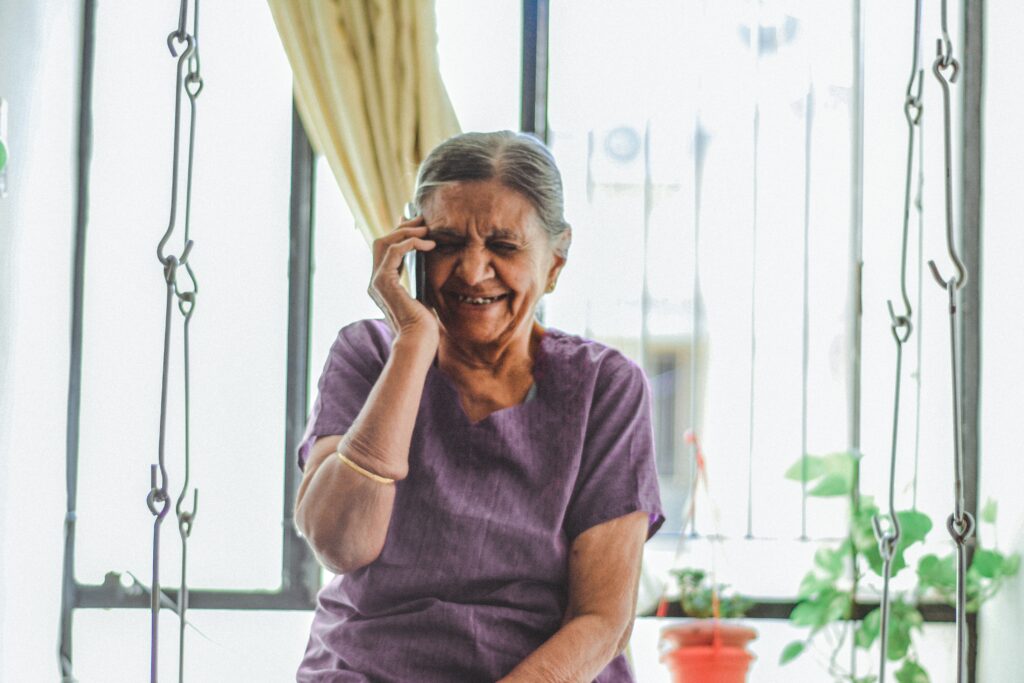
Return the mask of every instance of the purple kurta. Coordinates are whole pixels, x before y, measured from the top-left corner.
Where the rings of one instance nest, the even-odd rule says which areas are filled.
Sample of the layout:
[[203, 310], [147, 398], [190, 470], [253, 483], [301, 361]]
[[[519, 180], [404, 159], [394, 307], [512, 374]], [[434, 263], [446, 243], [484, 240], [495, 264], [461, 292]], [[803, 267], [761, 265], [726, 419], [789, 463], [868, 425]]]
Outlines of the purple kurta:
[[[408, 478], [397, 482], [392, 518], [380, 556], [366, 567], [334, 578], [320, 593], [306, 652], [297, 674], [298, 682], [447, 683], [495, 682], [559, 630], [568, 601], [568, 554], [574, 537], [592, 526], [638, 510], [649, 512], [649, 535], [663, 523], [654, 458], [649, 389], [641, 369], [619, 352], [600, 344], [549, 328], [541, 339], [534, 366], [535, 391], [529, 399], [471, 424], [462, 408], [454, 385], [435, 365], [429, 369], [411, 443]], [[331, 350], [299, 455], [301, 465], [317, 437], [347, 432], [389, 357], [393, 335], [384, 320], [365, 320], [343, 328]], [[620, 655], [595, 679], [603, 683], [634, 681], [625, 658]]]

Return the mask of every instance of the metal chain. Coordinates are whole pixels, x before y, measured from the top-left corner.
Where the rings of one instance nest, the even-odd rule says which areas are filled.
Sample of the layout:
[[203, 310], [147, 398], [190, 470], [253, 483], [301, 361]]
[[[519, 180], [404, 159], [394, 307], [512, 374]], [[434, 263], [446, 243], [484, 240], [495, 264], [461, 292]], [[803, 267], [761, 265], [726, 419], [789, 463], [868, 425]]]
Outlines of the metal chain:
[[[959, 72], [959, 64], [953, 56], [952, 44], [948, 33], [946, 3], [942, 1], [942, 37], [937, 42], [937, 55], [933, 63], [932, 70], [942, 89], [944, 116], [944, 153], [946, 241], [948, 254], [957, 271], [956, 276], [948, 279], [942, 277], [934, 261], [930, 260], [928, 265], [935, 280], [947, 292], [949, 317], [954, 440], [954, 511], [947, 520], [947, 529], [956, 546], [958, 562], [957, 568], [956, 616], [957, 638], [957, 683], [966, 681], [966, 575], [967, 569], [966, 544], [975, 531], [975, 521], [972, 515], [964, 510], [963, 464], [961, 428], [961, 411], [959, 387], [958, 352], [956, 321], [958, 292], [966, 283], [968, 275], [965, 266], [956, 252], [953, 230], [952, 183], [952, 129], [950, 95], [950, 84], [955, 82]], [[945, 70], [952, 72], [947, 80]]]
[[912, 68], [905, 95], [904, 112], [908, 128], [901, 245], [900, 288], [904, 311], [897, 316], [891, 300], [886, 301], [891, 323], [891, 332], [896, 344], [896, 360], [887, 508], [887, 515], [876, 514], [871, 521], [883, 563], [883, 587], [880, 608], [880, 634], [879, 683], [885, 683], [890, 607], [890, 584], [892, 564], [901, 536], [901, 530], [894, 501], [901, 389], [903, 346], [913, 333], [912, 310], [907, 290], [906, 277], [907, 252], [914, 162], [915, 132], [921, 121], [923, 110], [922, 100], [923, 72], [919, 66], [919, 51], [921, 20], [921, 0], [915, 1]]
[[[193, 502], [191, 511], [184, 507], [190, 482], [190, 354], [189, 331], [199, 286], [188, 258], [193, 246], [190, 229], [196, 122], [196, 100], [203, 87], [198, 50], [198, 0], [194, 0], [193, 29], [190, 35], [186, 30], [188, 0], [181, 0], [178, 28], [167, 36], [167, 44], [172, 56], [177, 57], [170, 211], [168, 226], [157, 246], [157, 256], [163, 267], [166, 289], [158, 462], [151, 467], [151, 490], [146, 502], [154, 516], [152, 555], [150, 683], [156, 683], [158, 676], [158, 627], [162, 595], [159, 580], [160, 558], [160, 527], [170, 505], [166, 464], [166, 444], [172, 302], [176, 300], [179, 311], [183, 317], [184, 413], [184, 482], [174, 507], [182, 544], [181, 573], [177, 609], [179, 620], [179, 682], [184, 681], [184, 632], [188, 602], [187, 571], [187, 544], [197, 512], [198, 490], [193, 488]], [[182, 92], [188, 96], [190, 112], [183, 247], [181, 255], [165, 254], [164, 250], [176, 227], [179, 186]], [[183, 265], [190, 282], [186, 288], [179, 287], [178, 273]]]

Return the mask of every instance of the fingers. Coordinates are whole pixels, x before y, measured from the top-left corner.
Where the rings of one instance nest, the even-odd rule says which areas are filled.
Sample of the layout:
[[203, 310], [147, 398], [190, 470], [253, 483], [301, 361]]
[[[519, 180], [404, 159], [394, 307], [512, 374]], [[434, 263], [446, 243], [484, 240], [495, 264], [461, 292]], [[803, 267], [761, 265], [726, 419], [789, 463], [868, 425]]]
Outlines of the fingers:
[[375, 266], [379, 263], [388, 247], [398, 242], [413, 236], [424, 237], [427, 233], [427, 227], [422, 216], [417, 217], [404, 221], [397, 226], [393, 231], [373, 241], [373, 253]]
[[405, 254], [413, 250], [430, 251], [436, 247], [436, 242], [416, 237], [409, 237], [398, 242], [391, 244], [385, 248], [379, 264], [376, 269], [378, 275], [386, 274], [392, 271], [396, 273], [400, 271]]

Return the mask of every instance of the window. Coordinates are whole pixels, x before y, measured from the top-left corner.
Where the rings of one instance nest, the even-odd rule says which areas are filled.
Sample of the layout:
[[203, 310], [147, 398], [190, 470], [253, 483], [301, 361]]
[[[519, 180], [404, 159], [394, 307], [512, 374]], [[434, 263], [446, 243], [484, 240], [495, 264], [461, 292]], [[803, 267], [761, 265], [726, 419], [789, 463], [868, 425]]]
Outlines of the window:
[[[658, 570], [673, 562], [693, 479], [693, 453], [682, 434], [695, 427], [706, 448], [718, 518], [700, 504], [694, 528], [704, 537], [719, 532], [730, 540], [718, 552], [725, 579], [747, 593], [766, 598], [790, 598], [816, 546], [797, 539], [835, 536], [843, 527], [843, 505], [804, 501], [782, 473], [802, 452], [821, 453], [849, 447], [852, 228], [854, 52], [852, 4], [709, 2], [551, 2], [549, 139], [563, 171], [574, 240], [569, 267], [545, 309], [546, 323], [618, 346], [644, 367], [651, 381], [660, 477], [668, 521], [647, 560]], [[239, 33], [237, 13], [204, 7], [204, 76], [211, 85], [200, 100], [193, 262], [202, 287], [194, 332], [193, 481], [203, 492], [192, 555], [227, 559], [190, 565], [191, 586], [271, 592], [281, 584], [282, 541], [262, 533], [281, 524], [286, 357], [290, 140], [290, 74], [281, 51], [245, 49], [252, 42], [277, 45], [269, 14], [255, 11]], [[96, 122], [87, 292], [77, 575], [83, 583], [100, 584], [109, 570], [148, 578], [150, 517], [138, 512], [146, 486], [123, 461], [155, 451], [163, 282], [152, 251], [166, 221], [168, 179], [152, 172], [153, 162], [169, 169], [172, 63], [159, 42], [139, 37], [163, 34], [173, 17], [102, 5], [97, 29]], [[864, 217], [862, 490], [880, 493], [886, 478], [894, 358], [883, 301], [897, 294], [894, 240], [902, 206], [902, 154], [906, 136], [901, 110], [905, 53], [908, 32], [879, 7], [865, 7], [866, 62]], [[464, 129], [517, 128], [522, 18], [519, 3], [437, 1], [442, 71]], [[380, 313], [363, 293], [370, 276], [370, 256], [325, 164], [317, 162], [308, 397], [339, 326]], [[899, 492], [940, 520], [948, 512], [950, 491], [948, 451], [948, 355], [938, 290], [925, 281], [919, 314], [921, 403], [920, 467], [913, 459], [914, 382], [904, 383]], [[253, 664], [235, 635], [243, 621], [263, 652], [281, 652], [273, 677], [290, 677], [305, 637], [308, 613], [194, 609], [187, 666], [202, 674]], [[145, 613], [87, 611], [76, 619], [77, 674], [110, 679], [114, 660], [128, 679], [144, 665], [148, 642]], [[758, 642], [760, 676], [772, 675], [773, 657], [793, 635], [787, 624], [768, 622]], [[939, 159], [937, 89], [928, 83], [926, 159]], [[929, 624], [926, 658], [943, 662], [952, 639], [950, 626]], [[930, 164], [923, 198], [929, 220], [941, 211], [941, 182]], [[940, 232], [928, 228], [920, 251], [912, 236], [910, 262], [944, 251]], [[688, 542], [684, 563], [706, 566], [713, 560], [706, 540]], [[164, 566], [172, 567], [179, 550], [172, 518], [163, 525]], [[659, 681], [665, 672], [637, 653], [639, 680]], [[173, 662], [174, 620], [165, 619], [162, 662]], [[657, 624], [639, 622], [633, 643], [653, 642]], [[786, 680], [814, 680], [817, 668], [789, 667]], [[153, 290], [125, 288], [125, 282], [153, 281]], [[178, 433], [172, 425], [168, 453], [179, 453]], [[173, 379], [171, 406], [181, 406], [180, 385]], [[937, 26], [937, 8], [929, 8], [924, 25]], [[918, 362], [917, 349], [907, 349], [905, 367]], [[136, 658], [110, 657], [112, 645]], [[163, 585], [176, 585], [174, 571], [165, 571]], [[259, 115], [238, 103], [260, 101]]]

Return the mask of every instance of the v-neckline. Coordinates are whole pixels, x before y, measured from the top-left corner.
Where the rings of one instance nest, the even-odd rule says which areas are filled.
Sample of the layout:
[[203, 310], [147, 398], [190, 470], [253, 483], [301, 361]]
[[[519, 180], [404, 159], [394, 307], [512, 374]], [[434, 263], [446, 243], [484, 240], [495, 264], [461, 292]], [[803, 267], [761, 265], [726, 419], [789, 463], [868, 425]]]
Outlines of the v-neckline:
[[551, 328], [546, 328], [538, 341], [531, 371], [533, 382], [524, 400], [520, 402], [494, 410], [478, 420], [473, 421], [468, 414], [462, 404], [460, 392], [452, 379], [439, 367], [436, 356], [427, 373], [433, 374], [437, 379], [453, 396], [456, 410], [465, 424], [472, 428], [481, 426], [495, 418], [515, 412], [519, 409], [525, 409], [540, 399], [540, 390], [539, 385], [542, 374], [537, 371], [542, 364], [546, 355], [545, 346], [551, 334]]

